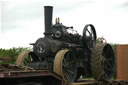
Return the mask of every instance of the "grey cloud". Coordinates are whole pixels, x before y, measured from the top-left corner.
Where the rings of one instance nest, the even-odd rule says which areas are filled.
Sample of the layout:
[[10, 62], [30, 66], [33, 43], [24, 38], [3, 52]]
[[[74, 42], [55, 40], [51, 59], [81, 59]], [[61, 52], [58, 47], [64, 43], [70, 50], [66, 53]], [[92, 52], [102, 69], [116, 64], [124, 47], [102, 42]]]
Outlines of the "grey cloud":
[[125, 2], [125, 3], [120, 6], [124, 7], [128, 7], [128, 2]]
[[92, 0], [83, 0], [81, 1], [77, 1], [73, 2], [72, 0], [72, 3], [70, 3], [66, 2], [62, 4], [62, 2], [59, 6], [59, 4], [55, 4], [55, 9], [56, 7], [55, 13], [61, 13], [69, 11], [74, 10], [77, 8], [80, 8], [82, 6], [91, 5], [89, 4], [96, 2]]
[[117, 8], [127, 8], [128, 10], [128, 2], [124, 2], [124, 3], [119, 5]]
[[[41, 16], [44, 16], [43, 11], [44, 10], [43, 5], [44, 5], [43, 2], [38, 1], [34, 1], [30, 2], [24, 1], [24, 3], [11, 3], [8, 1], [4, 2], [2, 2], [2, 11], [1, 15], [2, 17], [1, 22], [2, 20], [2, 32], [5, 32], [9, 30], [15, 29], [22, 28], [22, 26], [23, 22], [28, 20], [29, 21], [41, 18]], [[72, 11], [79, 7], [93, 3], [95, 2], [92, 0], [82, 0], [80, 1], [74, 1], [71, 3], [67, 2], [69, 1], [65, 2], [64, 0], [64, 3], [58, 3], [58, 1], [56, 5], [55, 3], [55, 6], [53, 5], [55, 8], [54, 12], [55, 14], [64, 13], [68, 11]], [[42, 20], [43, 22], [43, 19]]]
[[29, 19], [30, 20], [31, 19], [38, 18], [42, 16], [43, 16], [43, 6], [41, 10], [41, 7], [39, 7], [39, 4], [29, 3], [31, 4], [23, 4], [19, 5], [12, 9], [8, 9], [6, 8], [2, 10], [2, 16], [3, 18], [7, 18], [9, 22], [10, 19], [11, 23], [13, 21], [24, 20], [25, 18], [25, 20]]
[[42, 15], [43, 17], [43, 6], [38, 2], [32, 2], [21, 4], [16, 4], [14, 3], [15, 6], [11, 7], [11, 4], [9, 7], [8, 3], [10, 2], [2, 2], [1, 9], [2, 7], [1, 14], [2, 17], [1, 18], [2, 25], [1, 27], [3, 32], [7, 31], [8, 30], [15, 29], [21, 27], [22, 22], [29, 20], [29, 21], [32, 20], [40, 18]]

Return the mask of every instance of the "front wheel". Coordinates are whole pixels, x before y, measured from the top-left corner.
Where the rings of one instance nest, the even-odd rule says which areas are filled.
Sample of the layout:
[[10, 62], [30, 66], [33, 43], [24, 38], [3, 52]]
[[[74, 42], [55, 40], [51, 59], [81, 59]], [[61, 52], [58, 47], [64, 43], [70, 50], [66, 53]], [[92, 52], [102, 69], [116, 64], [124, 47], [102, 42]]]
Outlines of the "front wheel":
[[56, 55], [54, 60], [54, 64], [53, 69], [54, 67], [54, 72], [61, 76], [65, 81], [65, 83], [71, 83], [75, 80], [77, 72], [76, 58], [75, 57], [72, 51], [71, 51], [67, 49], [65, 50], [60, 50]]

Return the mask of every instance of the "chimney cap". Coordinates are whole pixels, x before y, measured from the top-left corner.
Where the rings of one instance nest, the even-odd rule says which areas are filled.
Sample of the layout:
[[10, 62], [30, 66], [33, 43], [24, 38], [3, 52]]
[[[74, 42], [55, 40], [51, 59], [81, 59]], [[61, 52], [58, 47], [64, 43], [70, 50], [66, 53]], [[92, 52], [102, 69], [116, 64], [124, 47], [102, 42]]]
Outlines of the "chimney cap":
[[53, 6], [43, 6], [46, 8], [53, 8]]

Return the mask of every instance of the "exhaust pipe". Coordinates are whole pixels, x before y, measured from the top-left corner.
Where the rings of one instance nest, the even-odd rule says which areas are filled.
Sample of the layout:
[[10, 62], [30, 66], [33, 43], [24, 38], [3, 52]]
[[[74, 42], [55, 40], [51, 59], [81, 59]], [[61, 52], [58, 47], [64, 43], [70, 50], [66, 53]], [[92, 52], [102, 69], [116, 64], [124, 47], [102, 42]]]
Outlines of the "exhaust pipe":
[[53, 7], [51, 6], [44, 6], [44, 12], [45, 26], [45, 34], [44, 32], [45, 36], [46, 37], [50, 37], [51, 28], [52, 24], [52, 17]]

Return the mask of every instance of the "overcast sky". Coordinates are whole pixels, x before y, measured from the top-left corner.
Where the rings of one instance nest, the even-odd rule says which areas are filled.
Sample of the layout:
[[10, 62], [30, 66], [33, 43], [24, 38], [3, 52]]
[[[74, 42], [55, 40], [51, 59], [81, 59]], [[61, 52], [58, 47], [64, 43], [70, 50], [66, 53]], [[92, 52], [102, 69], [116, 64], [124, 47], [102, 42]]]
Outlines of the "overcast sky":
[[128, 0], [1, 0], [0, 3], [0, 24], [0, 48], [22, 47], [30, 47], [29, 43], [34, 43], [38, 38], [43, 37], [44, 29], [44, 7], [45, 5], [49, 5], [54, 6], [53, 11], [53, 24], [55, 23], [55, 19], [56, 17], [60, 17], [60, 22], [67, 26], [73, 26], [75, 30], [76, 30], [81, 34], [82, 34], [84, 26], [87, 24], [92, 24], [95, 26], [98, 37], [102, 37], [102, 36], [110, 43], [124, 44], [128, 44]]

